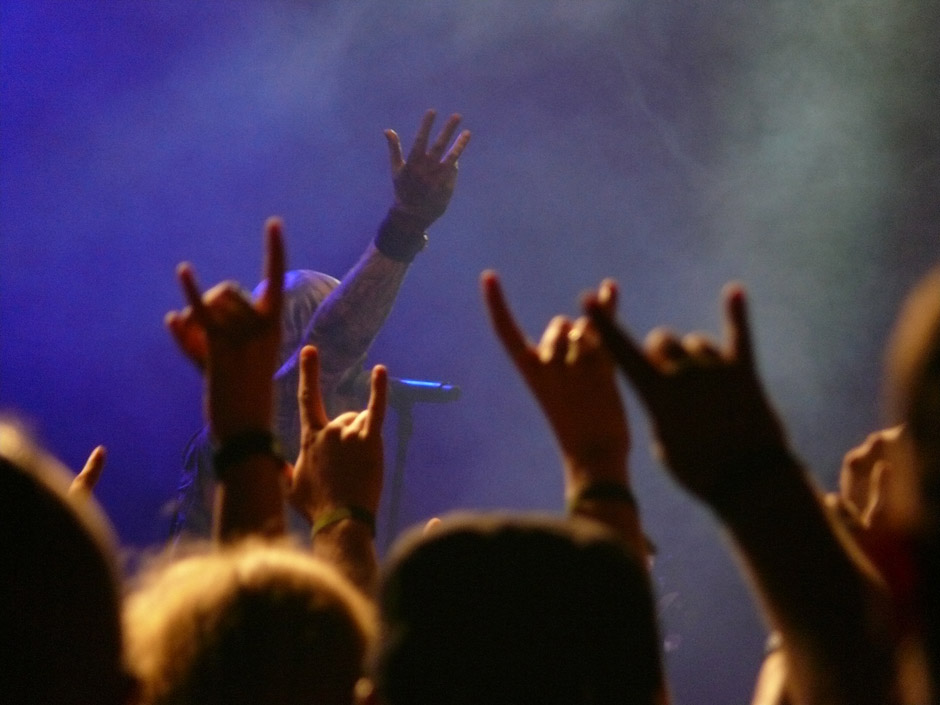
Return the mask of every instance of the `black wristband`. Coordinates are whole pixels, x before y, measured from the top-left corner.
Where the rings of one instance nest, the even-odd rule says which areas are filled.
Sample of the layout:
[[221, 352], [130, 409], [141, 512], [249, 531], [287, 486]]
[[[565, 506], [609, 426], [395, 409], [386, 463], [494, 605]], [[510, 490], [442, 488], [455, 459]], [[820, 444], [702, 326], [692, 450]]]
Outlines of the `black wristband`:
[[216, 448], [213, 457], [213, 466], [216, 477], [220, 480], [224, 480], [229, 470], [254, 455], [264, 455], [272, 457], [283, 463], [283, 458], [276, 438], [270, 431], [258, 430], [251, 430], [239, 433], [227, 439]]
[[386, 256], [393, 260], [405, 263], [411, 263], [416, 255], [425, 248], [428, 240], [427, 235], [423, 228], [414, 229], [413, 224], [407, 222], [407, 218], [400, 215], [392, 208], [381, 224], [374, 240], [375, 247]]
[[585, 487], [567, 503], [567, 508], [569, 513], [575, 512], [583, 501], [602, 500], [619, 502], [630, 506], [635, 509], [637, 505], [636, 500], [632, 492], [626, 485], [614, 482], [595, 482]]

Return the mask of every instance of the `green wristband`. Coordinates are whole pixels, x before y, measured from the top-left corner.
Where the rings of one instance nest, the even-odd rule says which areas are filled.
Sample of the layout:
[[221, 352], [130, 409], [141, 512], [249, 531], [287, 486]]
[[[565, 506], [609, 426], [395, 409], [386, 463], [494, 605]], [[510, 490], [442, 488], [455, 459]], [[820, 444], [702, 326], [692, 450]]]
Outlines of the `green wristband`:
[[315, 519], [312, 526], [311, 536], [314, 537], [322, 530], [327, 527], [346, 519], [352, 519], [364, 524], [370, 529], [372, 536], [375, 536], [376, 524], [375, 517], [373, 513], [361, 507], [351, 505], [346, 506], [341, 506]]

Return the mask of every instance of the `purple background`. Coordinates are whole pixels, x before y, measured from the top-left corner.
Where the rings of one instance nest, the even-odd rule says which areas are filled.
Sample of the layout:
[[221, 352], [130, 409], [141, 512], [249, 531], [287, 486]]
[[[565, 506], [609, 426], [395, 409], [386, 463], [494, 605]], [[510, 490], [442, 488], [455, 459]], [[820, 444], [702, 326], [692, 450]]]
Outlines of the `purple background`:
[[[534, 337], [556, 312], [577, 313], [577, 294], [609, 275], [622, 283], [622, 316], [639, 335], [659, 323], [718, 332], [717, 291], [732, 277], [748, 283], [762, 372], [803, 458], [830, 487], [842, 454], [881, 423], [878, 407], [881, 348], [902, 294], [938, 256], [938, 46], [935, 2], [804, 2], [711, 0], [417, 2], [264, 0], [75, 2], [2, 0], [2, 89], [0, 103], [0, 405], [27, 418], [45, 443], [74, 468], [98, 442], [110, 450], [98, 493], [128, 547], [144, 547], [163, 539], [182, 448], [200, 424], [200, 382], [161, 327], [164, 312], [181, 304], [173, 267], [190, 259], [205, 285], [230, 277], [252, 286], [259, 275], [262, 221], [273, 213], [285, 217], [290, 264], [342, 275], [366, 246], [391, 199], [383, 128], [396, 127], [408, 145], [424, 108], [461, 112], [474, 137], [463, 159], [456, 197], [415, 264], [370, 358], [399, 375], [451, 381], [464, 389], [459, 404], [417, 407], [402, 509], [404, 524], [458, 507], [560, 509], [559, 462], [548, 428], [489, 330], [476, 285], [481, 269], [498, 268], [520, 320]], [[630, 398], [635, 442], [631, 469], [649, 532], [662, 550], [655, 573], [676, 703], [743, 702], [749, 695], [764, 639], [760, 620], [716, 524], [668, 480], [649, 456], [645, 420]]]

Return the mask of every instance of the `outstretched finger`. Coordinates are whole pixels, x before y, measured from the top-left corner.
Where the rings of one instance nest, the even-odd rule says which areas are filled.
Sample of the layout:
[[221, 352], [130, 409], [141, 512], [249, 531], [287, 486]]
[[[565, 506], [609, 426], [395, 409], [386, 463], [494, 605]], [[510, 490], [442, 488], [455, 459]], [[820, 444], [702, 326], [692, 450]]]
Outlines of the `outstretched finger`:
[[573, 322], [567, 316], [557, 315], [551, 319], [536, 347], [537, 352], [540, 362], [548, 364], [556, 364], [567, 360], [569, 349], [569, 335], [573, 329]]
[[319, 379], [319, 355], [315, 346], [305, 345], [300, 352], [300, 375], [298, 387], [298, 403], [301, 423], [303, 427], [319, 430], [326, 426], [329, 420], [323, 403]]
[[102, 474], [106, 459], [106, 450], [104, 446], [98, 445], [90, 454], [83, 468], [71, 483], [68, 491], [70, 495], [85, 493], [90, 493], [94, 488], [98, 482]]
[[730, 284], [725, 287], [723, 294], [726, 310], [726, 338], [729, 348], [729, 352], [734, 359], [749, 367], [754, 365], [752, 340], [748, 318], [746, 296], [745, 292], [742, 286], [738, 284]]
[[609, 351], [642, 398], [648, 403], [652, 397], [659, 374], [627, 332], [621, 329], [607, 313], [602, 303], [596, 297], [590, 296], [584, 301], [584, 309], [596, 327]]
[[619, 292], [617, 283], [614, 279], [606, 278], [600, 284], [597, 295], [597, 301], [603, 309], [608, 317], [612, 318], [616, 313]]
[[413, 144], [409, 154], [409, 160], [423, 157], [426, 153], [429, 135], [436, 115], [436, 111], [430, 108], [423, 116]]
[[195, 321], [186, 311], [182, 313], [171, 311], [166, 314], [164, 322], [183, 354], [188, 358], [202, 371], [205, 367], [208, 356], [208, 343], [204, 328]]
[[443, 160], [444, 165], [451, 167], [456, 166], [457, 162], [470, 140], [471, 134], [470, 130], [465, 130], [460, 133]]
[[191, 263], [185, 262], [177, 266], [177, 275], [180, 282], [186, 299], [192, 309], [193, 315], [196, 320], [205, 326], [209, 323], [210, 318], [206, 307], [203, 302], [202, 294], [198, 284]]
[[681, 343], [689, 357], [701, 365], [718, 365], [722, 360], [720, 351], [713, 341], [707, 335], [700, 333], [689, 333], [684, 336]]
[[461, 114], [454, 113], [448, 119], [429, 151], [429, 155], [436, 160], [440, 160], [457, 129], [461, 120]]
[[263, 275], [267, 283], [258, 305], [261, 312], [279, 321], [282, 307], [285, 270], [285, 253], [283, 239], [283, 223], [278, 217], [270, 217], [265, 224], [265, 258]]
[[533, 354], [532, 347], [524, 334], [517, 324], [507, 304], [496, 271], [488, 270], [481, 275], [481, 283], [485, 300], [492, 324], [498, 337], [512, 360], [520, 367], [527, 365], [527, 361]]
[[392, 129], [388, 129], [384, 132], [388, 145], [389, 153], [389, 157], [392, 174], [397, 174], [404, 165], [404, 159], [402, 151], [400, 138], [396, 132]]
[[377, 365], [372, 369], [370, 398], [367, 407], [368, 419], [365, 430], [367, 435], [380, 433], [383, 425], [387, 407], [388, 385], [388, 375], [386, 367], [382, 365]]

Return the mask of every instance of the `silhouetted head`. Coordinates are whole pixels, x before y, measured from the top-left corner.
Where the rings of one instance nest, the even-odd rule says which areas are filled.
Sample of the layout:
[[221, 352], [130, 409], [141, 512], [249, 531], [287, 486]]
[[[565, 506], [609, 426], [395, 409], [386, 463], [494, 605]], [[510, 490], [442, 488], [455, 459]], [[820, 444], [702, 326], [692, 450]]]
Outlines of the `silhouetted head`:
[[68, 497], [67, 492], [72, 476], [61, 464], [36, 446], [16, 423], [0, 420], [0, 644], [4, 675], [0, 683], [0, 703], [55, 703], [59, 705], [109, 705], [127, 702], [134, 692], [123, 665], [118, 581], [112, 535], [106, 519], [90, 497]]
[[450, 518], [427, 536], [412, 533], [398, 544], [384, 576], [380, 593], [382, 639], [374, 670], [379, 696], [387, 705], [551, 705], [660, 703], [663, 682], [652, 597], [643, 562], [596, 525], [543, 518], [473, 517]]
[[375, 629], [372, 608], [365, 598], [329, 565], [296, 548], [249, 541], [234, 547], [188, 556], [148, 570], [126, 600], [125, 617], [129, 665], [140, 680], [147, 703], [190, 703], [202, 705], [350, 705]]
[[933, 532], [940, 530], [940, 268], [936, 268], [911, 292], [900, 313], [888, 351], [888, 368], [887, 391], [890, 410], [897, 419], [905, 423], [913, 446], [914, 483], [913, 490], [916, 494], [917, 523], [922, 524], [924, 529]]
[[940, 266], [916, 286], [904, 304], [888, 349], [887, 391], [890, 409], [896, 418], [906, 424], [910, 437], [910, 459], [906, 485], [910, 501], [903, 505], [905, 514], [900, 523], [906, 525], [917, 547], [923, 627], [935, 694], [940, 693], [940, 606], [937, 599], [940, 594]]

